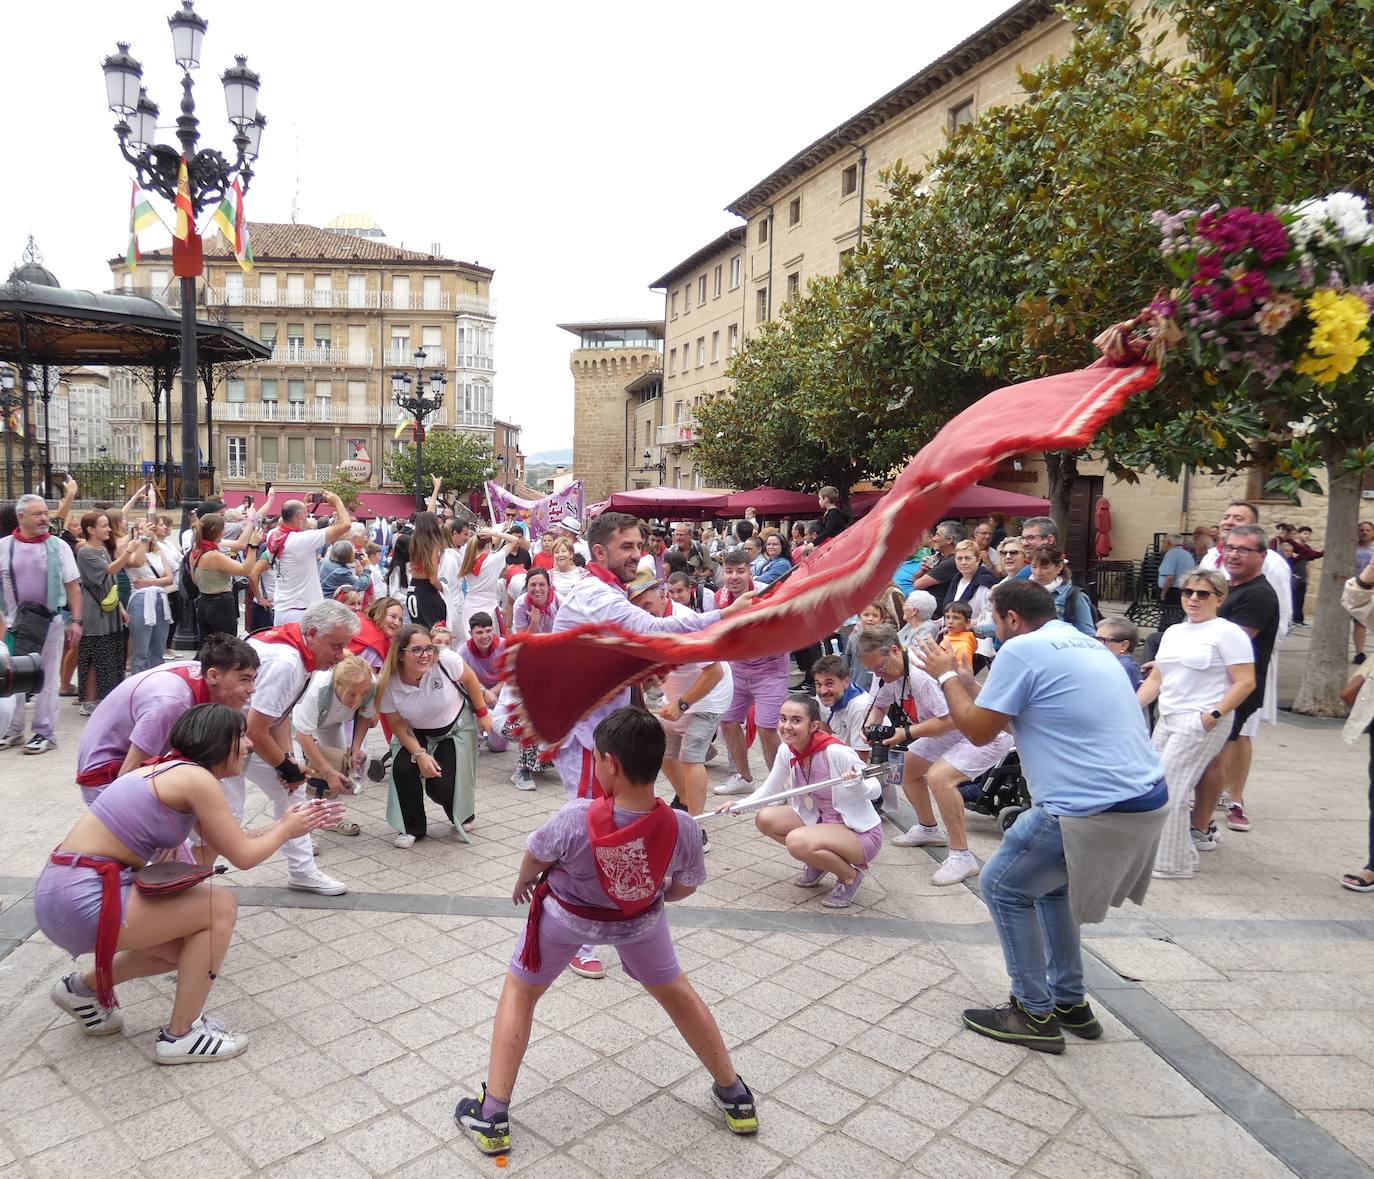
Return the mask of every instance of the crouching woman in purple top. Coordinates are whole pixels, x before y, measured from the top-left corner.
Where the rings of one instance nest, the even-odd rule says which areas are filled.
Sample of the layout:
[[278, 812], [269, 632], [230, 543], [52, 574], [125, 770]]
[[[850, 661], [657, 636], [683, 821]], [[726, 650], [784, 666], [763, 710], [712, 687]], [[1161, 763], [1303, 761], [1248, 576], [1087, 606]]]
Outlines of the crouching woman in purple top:
[[52, 855], [37, 884], [34, 909], [41, 932], [75, 957], [95, 952], [95, 968], [69, 974], [55, 983], [50, 997], [76, 1020], [87, 1035], [113, 1035], [124, 1025], [113, 988], [126, 980], [175, 971], [178, 979], [171, 1017], [156, 1039], [154, 1060], [159, 1064], [199, 1063], [232, 1058], [246, 1049], [248, 1040], [201, 1012], [230, 942], [238, 909], [232, 890], [203, 882], [169, 895], [146, 897], [133, 886], [135, 871], [176, 851], [194, 827], [237, 868], [246, 869], [265, 861], [288, 840], [339, 821], [341, 808], [315, 800], [292, 807], [278, 822], [249, 836], [234, 819], [218, 780], [240, 774], [251, 748], [243, 713], [221, 704], [205, 704], [189, 709], [170, 730], [171, 755], [122, 775], [104, 788]]

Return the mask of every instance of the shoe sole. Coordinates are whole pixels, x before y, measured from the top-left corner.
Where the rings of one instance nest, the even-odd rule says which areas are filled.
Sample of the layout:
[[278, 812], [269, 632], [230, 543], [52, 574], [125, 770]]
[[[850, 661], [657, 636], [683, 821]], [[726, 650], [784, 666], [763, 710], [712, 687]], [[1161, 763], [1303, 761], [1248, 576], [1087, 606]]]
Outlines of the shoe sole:
[[732, 1117], [726, 1104], [722, 1102], [712, 1088], [710, 1094], [713, 1102], [724, 1115], [727, 1128], [733, 1133], [740, 1136], [751, 1136], [757, 1134], [759, 1127], [757, 1113], [751, 1118], [744, 1119]]
[[154, 1052], [154, 1060], [157, 1065], [168, 1066], [213, 1063], [221, 1062], [236, 1058], [246, 1052], [249, 1045], [245, 1042], [230, 1052], [223, 1052], [213, 1055], [182, 1055], [175, 1057], [161, 1057]]
[[955, 879], [936, 879], [938, 873], [932, 876], [930, 884], [940, 887], [946, 887], [961, 883], [966, 880], [980, 874], [981, 870], [981, 865], [976, 865], [970, 870]]
[[799, 878], [794, 878], [792, 882], [796, 886], [801, 888], [814, 889], [819, 887], [825, 879], [824, 874], [812, 881], [805, 881]]
[[822, 900], [822, 906], [832, 910], [838, 910], [850, 907], [853, 904], [852, 899], [841, 901], [834, 901], [828, 896]]
[[1049, 1054], [1062, 1054], [1065, 1050], [1065, 1043], [1061, 1035], [1058, 1039], [1041, 1038], [1019, 1033], [1008, 1033], [984, 1027], [975, 1023], [965, 1016], [963, 1020], [965, 1026], [976, 1033], [1001, 1042], [1020, 1045], [1032, 1050]]
[[332, 886], [315, 886], [288, 880], [288, 888], [300, 891], [313, 893], [317, 895], [332, 896], [343, 895], [348, 891], [346, 885]]
[[1226, 825], [1229, 830], [1247, 834], [1251, 830], [1251, 825], [1247, 822], [1243, 825], [1238, 825], [1227, 819]]
[[123, 1013], [117, 1011], [97, 1028], [88, 1027], [80, 1015], [66, 1006], [54, 995], [50, 991], [50, 999], [57, 1008], [72, 1017], [79, 1025], [84, 1034], [91, 1037], [103, 1037], [119, 1033], [123, 1027]]
[[569, 963], [569, 968], [574, 973], [582, 977], [590, 979], [602, 979], [606, 977], [606, 972], [604, 966], [598, 971], [592, 971], [572, 963]]
[[943, 839], [928, 839], [917, 842], [905, 842], [899, 837], [892, 841], [892, 845], [896, 847], [916, 848], [923, 847], [942, 847], [947, 846], [947, 841]]

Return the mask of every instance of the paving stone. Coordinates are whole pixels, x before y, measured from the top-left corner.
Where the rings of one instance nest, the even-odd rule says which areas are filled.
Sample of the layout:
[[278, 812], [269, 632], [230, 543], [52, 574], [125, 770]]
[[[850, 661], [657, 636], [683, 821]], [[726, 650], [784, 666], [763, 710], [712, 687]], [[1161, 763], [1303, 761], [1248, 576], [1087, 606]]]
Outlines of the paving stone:
[[846, 1134], [878, 1150], [898, 1162], [905, 1162], [934, 1138], [935, 1132], [918, 1122], [879, 1105], [872, 1105], [861, 1110], [846, 1122], [843, 1128]]
[[513, 1129], [517, 1116], [520, 1125], [526, 1127], [557, 1149], [579, 1138], [603, 1122], [606, 1117], [587, 1101], [564, 1089], [555, 1088], [519, 1105], [512, 1115]]
[[1194, 1116], [1157, 1117], [1124, 1115], [1111, 1119], [1113, 1133], [1152, 1178], [1186, 1177], [1211, 1174], [1243, 1175], [1248, 1179], [1291, 1179], [1292, 1172], [1229, 1118], [1219, 1112]]
[[369, 1179], [369, 1171], [338, 1144], [333, 1142], [326, 1142], [304, 1150], [265, 1172], [272, 1179]]
[[636, 1176], [652, 1171], [657, 1173], [668, 1154], [665, 1149], [624, 1125], [602, 1127], [571, 1147], [569, 1153], [597, 1174]]
[[1002, 1161], [980, 1152], [960, 1141], [949, 1138], [940, 1138], [923, 1148], [910, 1162], [916, 1171], [933, 1179], [946, 1179], [956, 1175], [963, 1179], [1008, 1179], [1015, 1174], [1015, 1168]]
[[1045, 1147], [1033, 1162], [1030, 1169], [1032, 1173], [1050, 1179], [1140, 1179], [1145, 1173], [1119, 1161], [1114, 1161], [1067, 1142], [1052, 1142]]
[[1287, 1102], [1299, 1109], [1338, 1109], [1367, 1108], [1374, 1099], [1374, 1068], [1362, 1060], [1349, 1056], [1305, 1056], [1277, 1056], [1241, 1058], [1240, 1063]]
[[[126, 1169], [137, 1166], [139, 1158], [127, 1143], [112, 1130], [102, 1128], [32, 1156], [28, 1162], [37, 1175], [54, 1175], [117, 1174]], [[14, 1155], [0, 1144], [0, 1166], [14, 1162]]]
[[302, 1112], [299, 1103], [282, 1106], [248, 1118], [228, 1128], [224, 1133], [235, 1146], [257, 1166], [261, 1167], [282, 1160], [323, 1140], [323, 1131]]
[[850, 1091], [823, 1079], [808, 1076], [797, 1078], [777, 1090], [773, 1095], [775, 1099], [783, 1101], [807, 1116], [826, 1126], [834, 1126], [846, 1119], [863, 1105], [863, 1098]]
[[1075, 1112], [1075, 1107], [1015, 1081], [1007, 1081], [997, 1087], [985, 1100], [985, 1107], [1003, 1114], [1027, 1125], [1056, 1134], [1071, 1120]]
[[[970, 1101], [978, 1100], [994, 1087], [999, 1078], [997, 1074], [943, 1052], [939, 1052], [926, 1057], [912, 1072], [912, 1076], [956, 1094]], [[1025, 1050], [1008, 1045], [1008, 1052], [1021, 1053]]]
[[316, 1091], [312, 1096], [311, 1110], [314, 1117], [330, 1134], [338, 1134], [385, 1112], [388, 1107], [374, 1087], [361, 1078], [349, 1076]]
[[1018, 1166], [1027, 1163], [1048, 1139], [1048, 1135], [990, 1109], [980, 1108], [972, 1110], [949, 1130], [949, 1134], [986, 1153]]
[[6, 1117], [5, 1129], [17, 1146], [27, 1155], [34, 1155], [82, 1136], [101, 1127], [102, 1121], [94, 1109], [79, 1098], [71, 1097], [16, 1117]]
[[942, 1130], [953, 1124], [969, 1107], [968, 1102], [940, 1088], [912, 1078], [904, 1078], [879, 1097], [880, 1102], [900, 1115], [911, 1117], [936, 1130]]
[[339, 1141], [344, 1148], [373, 1172], [379, 1174], [391, 1171], [437, 1144], [438, 1140], [425, 1129], [403, 1114], [395, 1113], [344, 1134]]

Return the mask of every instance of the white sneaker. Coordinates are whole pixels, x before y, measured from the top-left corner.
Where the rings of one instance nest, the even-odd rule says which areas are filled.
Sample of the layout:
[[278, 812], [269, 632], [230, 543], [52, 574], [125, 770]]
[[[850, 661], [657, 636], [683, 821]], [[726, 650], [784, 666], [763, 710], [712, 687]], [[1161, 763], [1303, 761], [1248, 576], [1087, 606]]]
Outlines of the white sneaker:
[[341, 895], [347, 892], [346, 884], [316, 869], [307, 876], [288, 876], [288, 888], [330, 896]]
[[744, 778], [741, 774], [735, 772], [726, 782], [713, 787], [713, 794], [729, 796], [752, 793], [755, 788], [753, 781]]
[[399, 833], [393, 837], [392, 845], [397, 848], [404, 849], [410, 848], [416, 841], [416, 836], [406, 833]]
[[202, 1016], [193, 1022], [189, 1031], [181, 1037], [171, 1038], [164, 1028], [160, 1031], [155, 1046], [155, 1063], [162, 1065], [169, 1065], [223, 1061], [242, 1054], [248, 1046], [248, 1038], [241, 1033], [230, 1033], [223, 1023], [212, 1017]]
[[536, 789], [536, 783], [534, 777], [521, 767], [518, 767], [511, 775], [510, 782], [518, 789], [524, 791], [532, 791]]
[[14, 735], [0, 736], [0, 750], [11, 748], [19, 748], [25, 743], [22, 734]]
[[891, 840], [892, 845], [902, 847], [945, 846], [947, 842], [947, 836], [937, 827], [927, 828], [918, 823], [912, 825], [907, 831], [898, 835]]
[[38, 755], [48, 752], [57, 748], [57, 743], [52, 739], [35, 734], [23, 746], [24, 753], [30, 755]]
[[931, 883], [938, 886], [954, 885], [981, 872], [981, 866], [976, 858], [969, 852], [951, 852], [944, 862], [931, 877]]
[[72, 989], [72, 981], [78, 976], [73, 972], [56, 981], [51, 989], [50, 996], [54, 1004], [71, 1015], [81, 1026], [83, 1033], [89, 1036], [102, 1036], [114, 1034], [122, 1029], [124, 1021], [123, 1013], [116, 1008], [107, 1008], [101, 1005], [96, 998], [81, 996]]

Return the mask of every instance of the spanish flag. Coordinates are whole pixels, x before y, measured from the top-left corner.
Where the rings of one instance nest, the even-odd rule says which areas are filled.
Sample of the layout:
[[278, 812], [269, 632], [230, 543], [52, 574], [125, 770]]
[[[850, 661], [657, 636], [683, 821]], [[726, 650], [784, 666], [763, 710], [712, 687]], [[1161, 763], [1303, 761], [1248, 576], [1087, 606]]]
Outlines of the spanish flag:
[[177, 215], [174, 237], [186, 242], [193, 232], [194, 222], [194, 213], [189, 186], [189, 179], [186, 158], [182, 156], [179, 167], [175, 206]]

